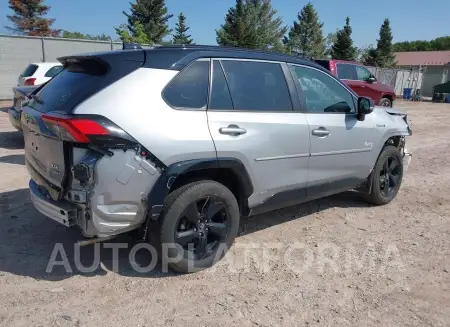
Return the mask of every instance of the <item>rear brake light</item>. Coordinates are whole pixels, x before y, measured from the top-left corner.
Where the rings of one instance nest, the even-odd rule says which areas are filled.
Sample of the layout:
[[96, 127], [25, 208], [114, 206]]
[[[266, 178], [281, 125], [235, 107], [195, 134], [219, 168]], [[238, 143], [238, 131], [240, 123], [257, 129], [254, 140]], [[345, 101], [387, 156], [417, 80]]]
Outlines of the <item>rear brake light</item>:
[[24, 86], [34, 86], [35, 84], [36, 78], [30, 78], [26, 80], [25, 79]]
[[89, 143], [90, 141], [89, 136], [102, 135], [108, 135], [109, 131], [97, 122], [93, 120], [85, 118], [72, 118], [58, 117], [47, 115], [43, 115], [42, 119], [47, 127], [58, 136], [62, 140], [80, 143]]
[[329, 62], [330, 70], [333, 74], [334, 75], [336, 75], [336, 66], [334, 62], [332, 61]]

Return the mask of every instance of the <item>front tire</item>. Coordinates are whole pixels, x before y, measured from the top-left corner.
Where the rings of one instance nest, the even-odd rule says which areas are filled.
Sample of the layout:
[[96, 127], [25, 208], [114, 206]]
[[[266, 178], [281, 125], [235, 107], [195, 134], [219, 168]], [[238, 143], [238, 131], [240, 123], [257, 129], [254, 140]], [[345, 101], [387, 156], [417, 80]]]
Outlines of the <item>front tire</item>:
[[371, 203], [377, 205], [383, 205], [392, 201], [397, 194], [402, 182], [403, 174], [403, 161], [401, 155], [396, 147], [392, 146], [386, 146], [381, 153], [374, 168], [374, 172], [371, 193], [366, 196], [366, 200]]
[[161, 222], [160, 235], [162, 263], [167, 263], [169, 267], [178, 272], [187, 273], [199, 271], [212, 266], [220, 260], [231, 246], [238, 232], [240, 217], [239, 207], [236, 199], [232, 192], [225, 186], [214, 181], [206, 180], [185, 185], [171, 193], [166, 200], [160, 216]]

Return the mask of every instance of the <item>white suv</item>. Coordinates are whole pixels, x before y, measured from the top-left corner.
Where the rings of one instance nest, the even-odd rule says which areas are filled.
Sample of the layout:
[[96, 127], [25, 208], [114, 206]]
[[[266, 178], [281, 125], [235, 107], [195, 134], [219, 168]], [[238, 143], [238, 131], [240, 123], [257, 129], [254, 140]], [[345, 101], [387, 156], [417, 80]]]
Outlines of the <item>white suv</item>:
[[19, 77], [18, 80], [18, 86], [30, 86], [43, 84], [49, 80], [61, 71], [64, 67], [58, 62], [43, 62], [39, 63], [30, 63], [27, 67]]

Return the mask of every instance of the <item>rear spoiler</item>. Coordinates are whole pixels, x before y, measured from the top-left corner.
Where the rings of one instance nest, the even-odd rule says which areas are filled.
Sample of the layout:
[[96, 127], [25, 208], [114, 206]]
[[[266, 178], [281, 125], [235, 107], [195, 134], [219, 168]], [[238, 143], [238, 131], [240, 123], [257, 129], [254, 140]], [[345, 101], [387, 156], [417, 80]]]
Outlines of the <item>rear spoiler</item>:
[[86, 73], [94, 75], [103, 75], [112, 67], [118, 67], [124, 64], [124, 62], [134, 62], [143, 65], [145, 61], [145, 51], [141, 48], [135, 48], [134, 50], [124, 49], [125, 50], [114, 51], [96, 52], [77, 55], [66, 56], [57, 58], [57, 59], [64, 67], [70, 71], [77, 72]]

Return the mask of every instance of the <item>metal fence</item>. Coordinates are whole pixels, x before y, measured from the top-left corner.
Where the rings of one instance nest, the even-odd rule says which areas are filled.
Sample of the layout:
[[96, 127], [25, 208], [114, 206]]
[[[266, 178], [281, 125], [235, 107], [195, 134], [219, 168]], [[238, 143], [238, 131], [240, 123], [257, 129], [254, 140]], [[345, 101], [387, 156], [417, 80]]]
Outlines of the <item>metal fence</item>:
[[[421, 94], [424, 94], [422, 89], [423, 85], [423, 78], [424, 76], [423, 69], [416, 68], [408, 69], [378, 68], [380, 67], [369, 67], [369, 69], [374, 75], [380, 83], [389, 85], [393, 87], [397, 96], [402, 96], [405, 88], [411, 88], [414, 93], [416, 89], [421, 89]], [[426, 96], [432, 96], [427, 94]]]
[[29, 64], [35, 62], [49, 62], [56, 61], [57, 57], [74, 54], [97, 51], [104, 51], [116, 49], [121, 49], [123, 43], [119, 42], [98, 41], [44, 37], [13, 36], [0, 34], [0, 100], [8, 99], [12, 99], [12, 87], [16, 86], [18, 77]]

